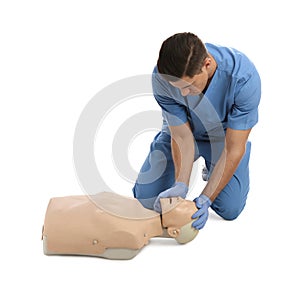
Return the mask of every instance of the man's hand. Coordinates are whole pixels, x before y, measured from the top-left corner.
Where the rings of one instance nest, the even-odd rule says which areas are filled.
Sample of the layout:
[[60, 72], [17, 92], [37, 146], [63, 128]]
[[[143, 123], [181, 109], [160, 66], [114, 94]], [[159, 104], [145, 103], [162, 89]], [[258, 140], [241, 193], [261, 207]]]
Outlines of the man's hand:
[[192, 216], [192, 219], [199, 218], [193, 222], [192, 225], [195, 229], [199, 230], [203, 228], [208, 218], [208, 209], [212, 203], [211, 201], [206, 195], [202, 194], [200, 196], [194, 199], [195, 204], [198, 209]]
[[155, 211], [161, 213], [162, 211], [161, 209], [160, 198], [177, 197], [181, 197], [184, 199], [186, 196], [188, 191], [188, 187], [185, 183], [181, 182], [176, 182], [172, 187], [160, 193], [156, 199], [153, 206]]

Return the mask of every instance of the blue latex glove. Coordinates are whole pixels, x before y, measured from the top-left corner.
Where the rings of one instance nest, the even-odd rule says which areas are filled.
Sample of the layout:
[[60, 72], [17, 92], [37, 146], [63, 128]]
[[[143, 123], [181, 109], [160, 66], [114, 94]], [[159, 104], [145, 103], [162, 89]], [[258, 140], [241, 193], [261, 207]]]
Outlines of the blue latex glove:
[[161, 213], [162, 211], [161, 209], [160, 198], [177, 197], [181, 196], [179, 197], [185, 198], [187, 194], [188, 190], [188, 186], [185, 183], [181, 182], [176, 182], [172, 187], [160, 193], [156, 199], [154, 203], [153, 207], [155, 211]]
[[194, 199], [195, 204], [198, 209], [192, 216], [192, 219], [199, 218], [193, 222], [191, 226], [198, 230], [199, 230], [203, 228], [208, 218], [208, 209], [212, 203], [211, 201], [206, 195], [202, 194], [200, 196]]

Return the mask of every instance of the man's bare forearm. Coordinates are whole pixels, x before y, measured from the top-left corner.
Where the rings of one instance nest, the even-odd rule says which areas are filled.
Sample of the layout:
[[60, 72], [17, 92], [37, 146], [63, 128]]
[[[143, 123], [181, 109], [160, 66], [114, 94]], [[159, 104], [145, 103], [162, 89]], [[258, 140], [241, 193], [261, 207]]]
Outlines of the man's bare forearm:
[[175, 182], [184, 182], [188, 186], [192, 169], [194, 158], [194, 150], [195, 146], [194, 143], [194, 139], [189, 122], [185, 122], [187, 123], [177, 126], [170, 126], [171, 138], [171, 144], [172, 156], [174, 164], [175, 172]]
[[209, 197], [213, 202], [218, 195], [228, 183], [232, 177], [238, 166], [240, 161], [243, 157], [243, 153], [236, 154], [229, 153], [224, 149], [211, 175], [207, 184], [201, 193]]
[[191, 135], [184, 138], [184, 139], [180, 137], [172, 137], [171, 148], [172, 146], [172, 154], [175, 170], [175, 180], [178, 182], [183, 182], [187, 185], [189, 185], [189, 182], [193, 164], [194, 158], [194, 143], [193, 136]]
[[207, 184], [202, 193], [208, 197], [213, 201], [228, 183], [232, 177], [238, 166], [246, 150], [246, 145], [248, 137], [252, 129], [244, 130], [236, 130], [228, 128], [226, 132], [225, 143], [224, 148], [220, 157], [217, 163]]

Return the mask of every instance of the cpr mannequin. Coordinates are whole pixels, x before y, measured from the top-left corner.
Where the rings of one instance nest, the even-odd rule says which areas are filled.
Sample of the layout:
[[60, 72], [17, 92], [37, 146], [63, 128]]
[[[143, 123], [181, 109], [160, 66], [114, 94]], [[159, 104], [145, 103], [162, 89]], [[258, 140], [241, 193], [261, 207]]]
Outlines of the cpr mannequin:
[[180, 243], [186, 243], [194, 239], [199, 231], [191, 226], [192, 221], [191, 217], [197, 210], [194, 202], [177, 197], [175, 198], [161, 198], [162, 214], [156, 212], [143, 207], [141, 203], [136, 199], [107, 192], [103, 192], [95, 195], [85, 196], [69, 196], [52, 198], [49, 202], [45, 217], [42, 236], [45, 255], [77, 255], [96, 256], [111, 259], [131, 259], [154, 237], [168, 237], [173, 238]]

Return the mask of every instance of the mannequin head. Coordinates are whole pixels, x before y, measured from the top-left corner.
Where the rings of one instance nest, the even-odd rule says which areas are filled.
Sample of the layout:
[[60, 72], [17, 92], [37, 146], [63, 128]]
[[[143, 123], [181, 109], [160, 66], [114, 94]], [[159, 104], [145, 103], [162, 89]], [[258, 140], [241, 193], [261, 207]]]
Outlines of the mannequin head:
[[186, 200], [179, 197], [172, 198], [163, 198], [160, 200], [162, 209], [162, 226], [167, 229], [168, 236], [175, 238], [177, 242], [182, 243], [186, 243], [194, 239], [198, 235], [198, 230], [192, 227], [193, 219], [191, 219], [192, 215], [198, 210], [193, 201]]

